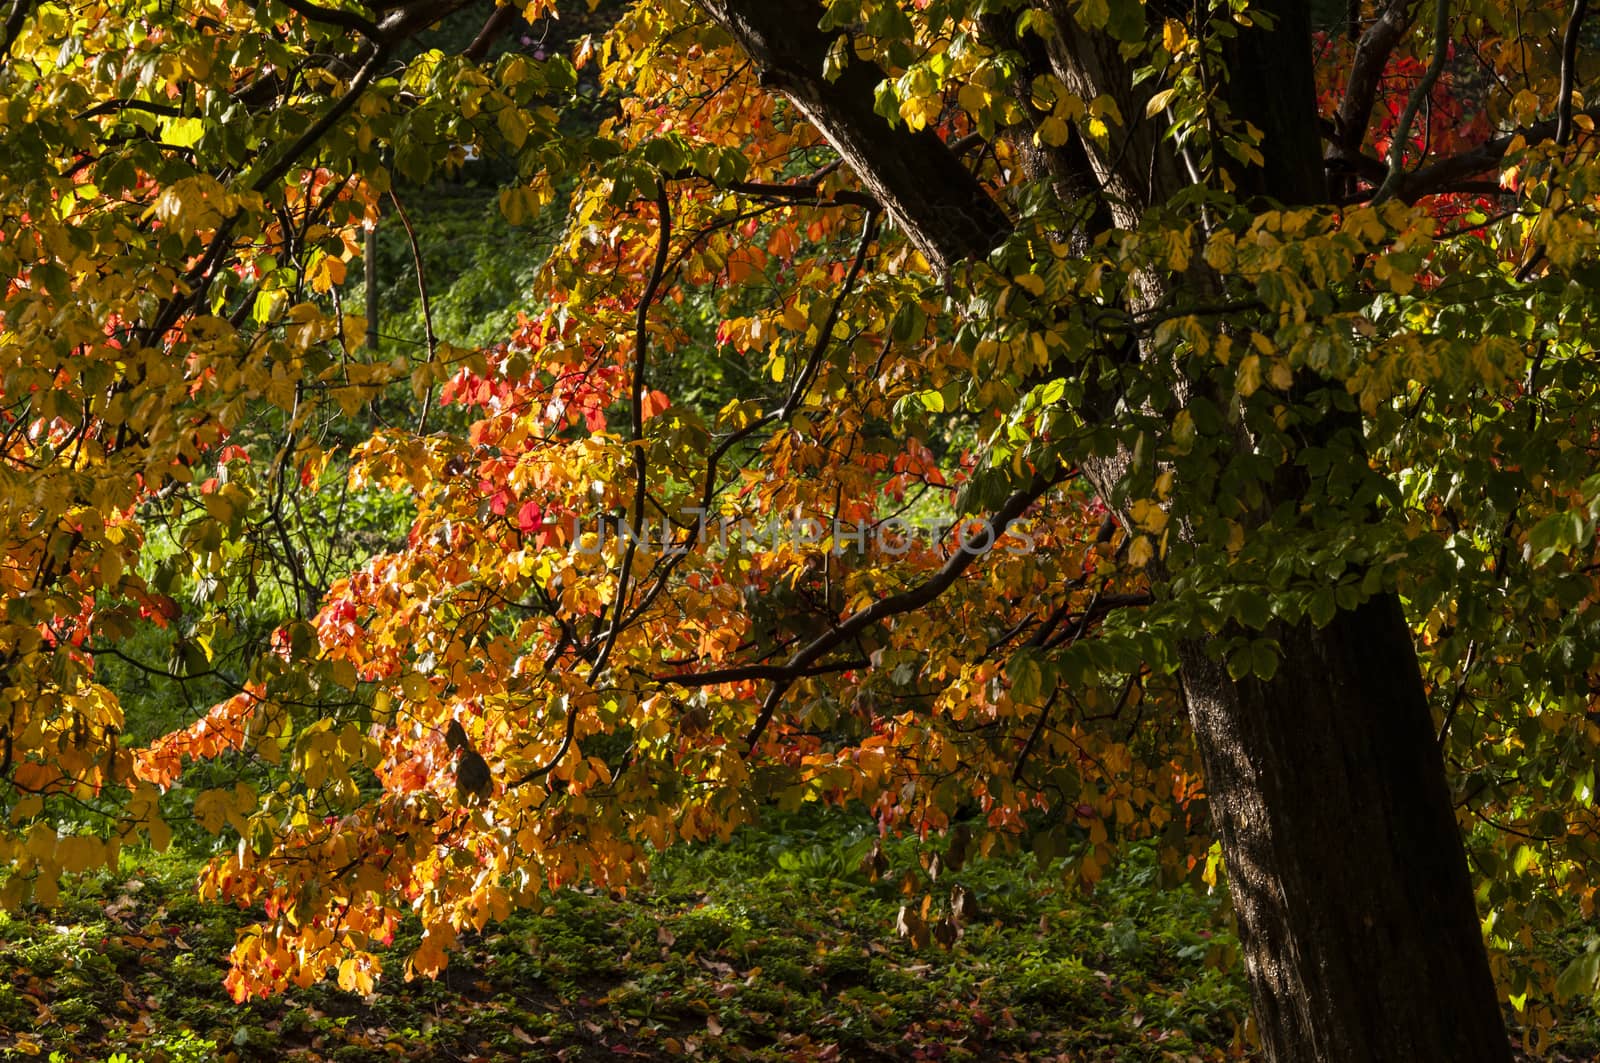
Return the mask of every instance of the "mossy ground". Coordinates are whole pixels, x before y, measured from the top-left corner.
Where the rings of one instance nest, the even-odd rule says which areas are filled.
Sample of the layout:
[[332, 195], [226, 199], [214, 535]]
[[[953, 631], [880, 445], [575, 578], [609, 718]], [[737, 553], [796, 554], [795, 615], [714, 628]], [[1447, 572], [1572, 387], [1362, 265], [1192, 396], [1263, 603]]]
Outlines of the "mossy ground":
[[[828, 815], [742, 833], [729, 845], [682, 849], [659, 857], [650, 886], [622, 897], [568, 890], [465, 941], [439, 981], [403, 981], [399, 956], [416, 938], [412, 927], [395, 942], [396, 955], [374, 995], [362, 998], [325, 983], [275, 999], [235, 1005], [222, 988], [225, 954], [249, 912], [197, 902], [192, 892], [197, 856], [138, 854], [118, 875], [86, 876], [64, 892], [62, 907], [0, 916], [0, 1057], [135, 1061], [728, 1059], [771, 1060], [1207, 1060], [1251, 1058], [1243, 976], [1222, 897], [1159, 886], [1152, 857], [1137, 849], [1089, 895], [1022, 854], [972, 862], [932, 882], [923, 863], [938, 846], [901, 838], [883, 846], [888, 868], [874, 880], [859, 864], [867, 842], [862, 824]], [[973, 892], [978, 908], [954, 946], [914, 946], [894, 931], [900, 905], [932, 893], [936, 911], [957, 884]], [[1575, 1029], [1552, 1058], [1595, 1059]]]
[[[195, 901], [191, 886], [195, 857], [147, 855], [120, 874], [85, 878], [63, 894], [63, 907], [0, 920], [0, 1044], [15, 1054], [90, 1060], [337, 1060], [418, 1059], [438, 1060], [680, 1058], [778, 1060], [1220, 1059], [1244, 1053], [1247, 1002], [1218, 898], [1155, 888], [1152, 863], [1138, 853], [1091, 897], [1071, 889], [1025, 856], [976, 861], [931, 883], [920, 861], [929, 851], [910, 838], [884, 846], [890, 867], [875, 883], [859, 866], [860, 829], [829, 820], [740, 835], [731, 845], [684, 849], [659, 858], [652, 884], [623, 898], [568, 890], [466, 941], [439, 981], [402, 981], [398, 955], [373, 996], [361, 998], [326, 983], [281, 998], [235, 1005], [222, 988], [224, 956], [250, 913]], [[916, 903], [929, 891], [942, 900], [957, 883], [972, 891], [979, 908], [953, 947], [915, 947], [894, 932], [908, 883]]]

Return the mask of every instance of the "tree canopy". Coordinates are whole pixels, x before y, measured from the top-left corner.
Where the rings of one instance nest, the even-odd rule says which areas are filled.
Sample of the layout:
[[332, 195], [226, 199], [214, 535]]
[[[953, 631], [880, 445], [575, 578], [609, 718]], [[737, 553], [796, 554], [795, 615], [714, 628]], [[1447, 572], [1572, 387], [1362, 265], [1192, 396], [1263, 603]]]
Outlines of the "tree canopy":
[[[584, 4], [11, 0], [0, 35], [0, 454], [0, 758], [6, 903], [51, 903], [58, 881], [189, 814], [225, 837], [201, 890], [267, 911], [235, 944], [229, 986], [238, 999], [325, 977], [369, 988], [399, 920], [414, 912], [426, 928], [407, 970], [437, 974], [458, 935], [568, 884], [627, 887], [655, 848], [726, 835], [770, 805], [862, 801], [888, 830], [959, 831], [984, 852], [1027, 842], [1092, 887], [1127, 838], [1159, 838], [1170, 880], [1227, 881], [1241, 924], [1264, 1047], [1272, 1059], [1508, 1059], [1498, 1003], [1537, 1032], [1563, 996], [1596, 988], [1600, 951], [1554, 972], [1524, 948], [1552, 920], [1594, 908], [1597, 621], [1597, 369], [1589, 318], [1600, 285], [1588, 5], [1382, 0], [1321, 12], [1284, 1], [711, 0], [640, 3], [572, 34]], [[355, 288], [374, 226], [391, 231], [444, 180], [498, 181], [498, 206], [537, 278], [512, 329], [487, 347], [439, 334], [373, 347]], [[112, 667], [152, 684], [217, 683], [227, 694], [190, 726], [144, 735], [103, 676]], [[163, 791], [204, 760], [226, 766], [226, 781], [177, 809]], [[171, 660], [139, 659], [127, 639], [153, 625], [169, 633]], [[258, 787], [260, 764], [292, 767], [294, 782]], [[245, 603], [277, 609], [271, 631], [243, 622]]]

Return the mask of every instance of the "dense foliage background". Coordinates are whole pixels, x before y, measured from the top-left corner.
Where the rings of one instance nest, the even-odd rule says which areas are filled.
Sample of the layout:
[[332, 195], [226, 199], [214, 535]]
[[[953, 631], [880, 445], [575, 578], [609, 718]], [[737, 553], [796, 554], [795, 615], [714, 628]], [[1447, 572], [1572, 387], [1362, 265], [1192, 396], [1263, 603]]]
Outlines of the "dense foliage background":
[[[714, 1058], [1242, 1058], [1255, 1051], [1247, 983], [1179, 660], [1200, 632], [1223, 683], [1281, 689], [1294, 640], [1387, 595], [1403, 601], [1501, 1002], [1524, 1052], [1577, 1059], [1596, 1054], [1595, 868], [1597, 407], [1591, 330], [1597, 237], [1585, 5], [1445, 4], [1442, 36], [1421, 4], [1316, 5], [1315, 73], [1335, 203], [1283, 211], [1241, 190], [1265, 149], [1211, 83], [1254, 15], [1247, 4], [1082, 3], [1055, 12], [1108, 39], [1135, 75], [1132, 107], [1043, 78], [1009, 89], [1030, 40], [1053, 32], [1034, 5], [831, 3], [825, 19], [854, 52], [828, 55], [829, 76], [878, 63], [872, 105], [885, 130], [937, 138], [1006, 227], [988, 258], [944, 261], [699, 7], [674, 3], [521, 10], [390, 8], [16, 2], [7, 23], [0, 198], [3, 600], [0, 1036], [22, 1055], [194, 1059], [687, 1055]], [[1167, 146], [1185, 189], [1130, 219], [1126, 201], [1071, 198], [1029, 169], [1028, 151], [1105, 151], [1118, 130]], [[731, 524], [820, 516], [832, 539], [711, 543], [676, 515], [695, 505]], [[1396, 12], [1405, 19], [1373, 79], [1371, 127], [1339, 132], [1368, 40]], [[1006, 548], [952, 568], [955, 523], [1022, 516]], [[682, 552], [589, 544], [582, 529], [648, 517]], [[945, 538], [851, 550], [839, 529], [945, 522]], [[1127, 466], [1113, 491], [1094, 469], [1114, 454]], [[987, 44], [997, 9], [1014, 50]]]

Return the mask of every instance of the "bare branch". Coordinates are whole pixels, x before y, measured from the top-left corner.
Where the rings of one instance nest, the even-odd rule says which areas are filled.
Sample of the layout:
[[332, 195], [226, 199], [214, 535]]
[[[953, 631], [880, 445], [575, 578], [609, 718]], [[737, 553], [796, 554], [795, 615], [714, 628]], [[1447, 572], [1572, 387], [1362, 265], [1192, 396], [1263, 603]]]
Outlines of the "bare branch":
[[[663, 180], [658, 186], [656, 199], [660, 229], [654, 263], [636, 312], [634, 373], [631, 383], [631, 431], [629, 443], [632, 453], [636, 485], [633, 509], [634, 527], [643, 527], [647, 488], [648, 465], [644, 443], [643, 398], [647, 386], [648, 326], [649, 310], [664, 279], [669, 258], [672, 221], [666, 184]], [[612, 621], [604, 644], [590, 671], [590, 682], [605, 668], [622, 628], [627, 603], [629, 577], [638, 542], [637, 536], [629, 538], [618, 567], [618, 585], [612, 604]]]
[[135, 99], [115, 99], [102, 102], [79, 113], [76, 117], [81, 120], [101, 116], [126, 110], [136, 110], [158, 115], [174, 117], [183, 115], [182, 109], [176, 106]]
[[[427, 283], [425, 267], [418, 239], [404, 207], [391, 188], [390, 197], [408, 237], [417, 277], [420, 305], [423, 316], [428, 362], [432, 363], [436, 358], [438, 345], [432, 318], [430, 291]], [[418, 419], [417, 434], [424, 435], [433, 392], [431, 384], [422, 404]], [[369, 321], [369, 328], [376, 328], [375, 323]]]
[[1572, 8], [1564, 32], [1562, 60], [1560, 71], [1560, 92], [1557, 104], [1557, 122], [1554, 140], [1558, 146], [1566, 146], [1570, 141], [1573, 123], [1573, 97], [1579, 36], [1586, 14], [1587, 5], [1586, 0], [1573, 0]]
[[1389, 0], [1375, 21], [1361, 37], [1355, 52], [1345, 90], [1335, 120], [1334, 142], [1344, 156], [1358, 151], [1364, 141], [1382, 74], [1389, 57], [1412, 23], [1419, 0]]
[[[718, 471], [722, 459], [733, 446], [767, 425], [789, 419], [803, 398], [832, 338], [832, 332], [844, 302], [850, 295], [865, 264], [870, 246], [876, 236], [878, 216], [875, 208], [870, 211], [854, 258], [843, 283], [830, 308], [825, 326], [821, 331], [804, 368], [797, 378], [788, 398], [780, 409], [769, 412], [725, 438], [708, 457], [699, 510], [702, 515], [708, 512], [717, 492]], [[663, 570], [623, 623], [631, 624], [650, 606], [665, 588], [672, 573], [697, 544], [702, 526], [698, 521], [689, 530], [683, 543], [672, 550]]]
[[1015, 492], [993, 513], [988, 522], [989, 537], [982, 543], [966, 545], [951, 556], [935, 575], [913, 588], [881, 599], [855, 613], [796, 652], [778, 676], [748, 737], [749, 748], [753, 750], [792, 682], [803, 676], [807, 668], [826, 654], [870, 627], [893, 616], [921, 609], [935, 600], [953, 585], [965, 570], [983, 553], [1036, 501], [1065, 477], [1065, 472], [1052, 477], [1041, 476], [1025, 487]]
[[[1403, 177], [1397, 195], [1410, 202], [1446, 190], [1463, 181], [1478, 177], [1495, 168], [1514, 143], [1520, 140], [1529, 146], [1553, 139], [1557, 130], [1557, 120], [1550, 119], [1525, 126], [1487, 141], [1477, 147], [1423, 167]], [[1600, 105], [1573, 112], [1600, 119]]]
[[756, 664], [671, 676], [652, 677], [654, 681], [662, 684], [689, 687], [713, 686], [755, 680], [783, 681], [870, 667], [870, 661], [863, 659], [850, 660], [809, 666], [796, 673], [786, 664]]
[[337, 27], [357, 33], [369, 40], [376, 42], [381, 37], [378, 26], [359, 14], [340, 9], [326, 8], [310, 3], [306, 0], [281, 0], [285, 5], [309, 21]]
[[1410, 95], [1394, 131], [1389, 150], [1388, 174], [1372, 202], [1380, 203], [1398, 194], [1404, 175], [1405, 154], [1412, 126], [1418, 112], [1429, 97], [1443, 69], [1447, 53], [1450, 21], [1448, 0], [1436, 0], [1433, 52], [1429, 65]]
[[494, 41], [506, 32], [520, 15], [519, 9], [515, 5], [507, 4], [495, 8], [478, 33], [462, 53], [463, 57], [475, 62], [480, 61], [485, 58]]

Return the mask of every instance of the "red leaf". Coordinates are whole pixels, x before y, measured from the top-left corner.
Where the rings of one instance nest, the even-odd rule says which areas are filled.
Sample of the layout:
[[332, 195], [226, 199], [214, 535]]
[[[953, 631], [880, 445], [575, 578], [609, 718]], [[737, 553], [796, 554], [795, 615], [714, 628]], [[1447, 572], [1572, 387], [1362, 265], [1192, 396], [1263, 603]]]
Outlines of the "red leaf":
[[641, 410], [642, 420], [648, 420], [669, 407], [670, 399], [665, 393], [659, 390], [647, 391], [641, 401]]

